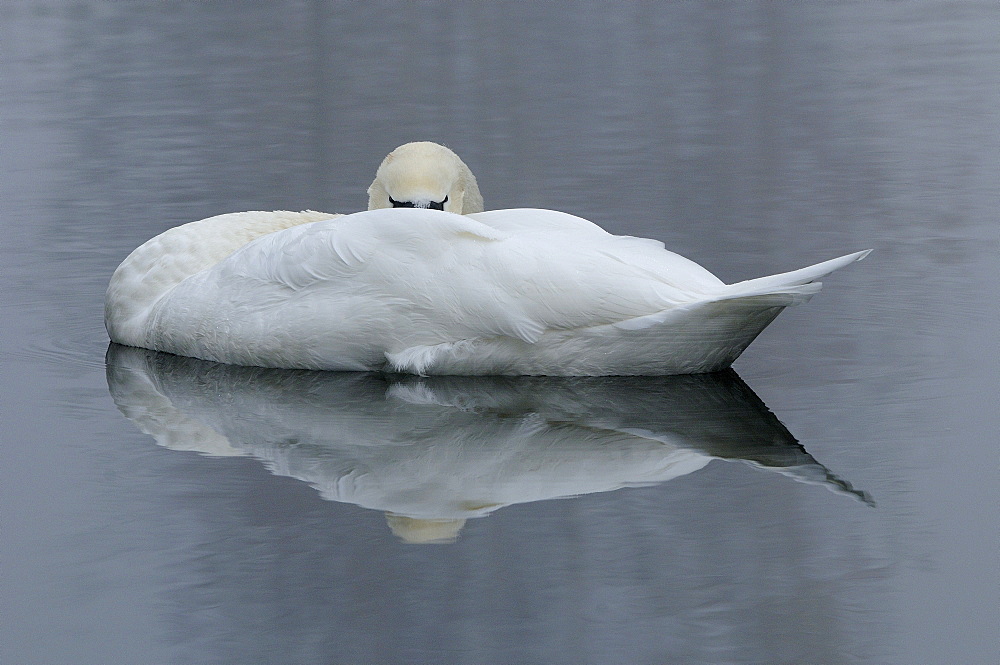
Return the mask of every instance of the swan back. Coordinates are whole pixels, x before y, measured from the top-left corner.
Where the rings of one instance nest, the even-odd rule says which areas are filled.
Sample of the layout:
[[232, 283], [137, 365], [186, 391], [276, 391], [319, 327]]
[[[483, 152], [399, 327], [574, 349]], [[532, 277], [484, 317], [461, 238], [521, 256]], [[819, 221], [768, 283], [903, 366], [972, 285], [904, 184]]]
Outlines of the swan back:
[[426, 208], [443, 203], [442, 210], [459, 214], [468, 214], [483, 211], [483, 202], [476, 179], [466, 164], [451, 150], [444, 146], [431, 142], [413, 142], [398, 147], [387, 155], [379, 167], [375, 179], [369, 189], [369, 210], [395, 207], [392, 201], [410, 207]]

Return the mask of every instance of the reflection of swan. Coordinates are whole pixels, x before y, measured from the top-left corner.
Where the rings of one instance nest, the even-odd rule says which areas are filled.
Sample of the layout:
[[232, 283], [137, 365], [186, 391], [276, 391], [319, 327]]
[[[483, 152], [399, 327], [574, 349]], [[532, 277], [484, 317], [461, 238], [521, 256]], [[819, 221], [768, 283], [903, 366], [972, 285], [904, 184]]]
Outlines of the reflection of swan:
[[318, 489], [323, 497], [386, 512], [394, 532], [409, 540], [441, 540], [453, 537], [467, 518], [484, 516], [504, 505], [585, 494], [666, 481], [702, 468], [714, 458], [735, 459], [867, 499], [811, 458], [735, 373], [662, 378], [414, 377], [263, 369], [216, 364], [112, 344], [108, 357], [108, 385], [119, 409], [163, 446], [215, 455], [251, 455], [264, 461], [272, 472], [302, 479]]
[[728, 367], [783, 307], [803, 302], [820, 289], [818, 279], [866, 255], [860, 252], [788, 273], [727, 285], [697, 264], [665, 250], [658, 241], [611, 235], [586, 220], [555, 211], [526, 209], [483, 212], [474, 176], [454, 153], [433, 143], [403, 145], [386, 158], [369, 190], [371, 210], [341, 217], [318, 213], [235, 213], [173, 228], [137, 248], [114, 272], [106, 298], [106, 324], [114, 342], [228, 363], [273, 367], [349, 370], [390, 369], [418, 374], [653, 375], [712, 371]]

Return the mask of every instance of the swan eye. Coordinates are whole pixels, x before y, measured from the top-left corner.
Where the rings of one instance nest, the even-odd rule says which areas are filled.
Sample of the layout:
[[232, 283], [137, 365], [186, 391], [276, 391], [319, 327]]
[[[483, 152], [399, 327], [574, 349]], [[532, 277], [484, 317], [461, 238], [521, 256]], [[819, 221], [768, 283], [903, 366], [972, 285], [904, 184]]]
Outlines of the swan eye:
[[395, 201], [390, 195], [389, 200], [393, 208], [411, 208], [415, 207], [414, 203], [409, 201]]
[[438, 202], [431, 202], [428, 207], [431, 209], [434, 209], [442, 211], [444, 210], [444, 205], [448, 202], [449, 198], [447, 194], [442, 201]]

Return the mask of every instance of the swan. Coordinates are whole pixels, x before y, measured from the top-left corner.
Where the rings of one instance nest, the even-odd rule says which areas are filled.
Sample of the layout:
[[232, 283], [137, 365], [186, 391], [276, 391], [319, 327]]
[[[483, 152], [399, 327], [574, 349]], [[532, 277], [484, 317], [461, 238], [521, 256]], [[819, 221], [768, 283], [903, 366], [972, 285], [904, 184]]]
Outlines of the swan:
[[384, 159], [369, 190], [369, 210], [348, 215], [289, 211], [232, 213], [175, 227], [140, 245], [114, 272], [105, 299], [105, 322], [112, 342], [230, 364], [278, 368], [361, 371], [377, 370], [427, 375], [661, 375], [711, 372], [728, 367], [784, 307], [805, 302], [820, 289], [819, 278], [867, 256], [869, 249], [790, 272], [727, 285], [697, 263], [666, 250], [660, 241], [611, 234], [589, 221], [563, 212], [531, 208], [485, 211], [474, 175], [454, 152], [438, 144], [419, 142], [399, 146]]

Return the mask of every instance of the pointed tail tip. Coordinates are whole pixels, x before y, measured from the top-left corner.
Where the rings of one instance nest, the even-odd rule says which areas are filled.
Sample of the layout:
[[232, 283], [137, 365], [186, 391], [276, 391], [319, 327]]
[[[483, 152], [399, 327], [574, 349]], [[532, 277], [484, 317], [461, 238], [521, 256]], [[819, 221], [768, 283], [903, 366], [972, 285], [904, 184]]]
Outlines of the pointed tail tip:
[[760, 295], [766, 295], [796, 287], [796, 288], [813, 283], [817, 285], [813, 293], [819, 288], [819, 280], [833, 272], [865, 258], [872, 252], [871, 248], [842, 256], [796, 270], [739, 282], [729, 286], [726, 295], [723, 299], [730, 299]]
[[845, 255], [824, 263], [830, 264], [834, 263], [838, 264], [838, 267], [842, 267], [854, 262], [860, 261], [866, 258], [874, 249], [867, 249]]

